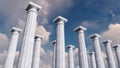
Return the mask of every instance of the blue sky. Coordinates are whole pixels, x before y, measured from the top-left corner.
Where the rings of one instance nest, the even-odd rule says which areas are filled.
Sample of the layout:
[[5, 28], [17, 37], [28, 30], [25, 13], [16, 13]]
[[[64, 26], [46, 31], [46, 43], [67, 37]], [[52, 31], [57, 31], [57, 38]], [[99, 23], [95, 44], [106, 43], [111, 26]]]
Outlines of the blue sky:
[[[120, 9], [119, 0], [113, 0], [115, 1], [111, 0], [74, 0], [73, 3], [73, 5], [66, 10], [67, 9], [62, 9], [65, 11], [63, 12], [55, 13], [55, 16], [52, 17], [52, 19], [58, 15], [61, 15], [67, 18], [68, 20], [68, 21], [65, 25], [65, 29], [66, 41], [66, 45], [69, 44], [75, 44], [73, 45], [77, 46], [77, 38], [76, 33], [72, 30], [76, 27], [80, 25], [81, 25], [85, 26], [88, 30], [85, 33], [87, 42], [85, 43], [88, 43], [87, 46], [89, 46], [89, 43], [90, 39], [87, 38], [89, 38], [88, 36], [94, 33], [101, 33], [108, 29], [109, 24], [114, 23], [119, 23], [119, 17]], [[50, 24], [55, 25], [54, 23], [50, 23]], [[52, 40], [53, 38], [52, 36], [54, 35], [51, 35]]]
[[[60, 15], [68, 19], [68, 21], [65, 25], [65, 43], [66, 45], [71, 44], [76, 45], [74, 46], [78, 47], [77, 36], [73, 29], [78, 26], [81, 25], [87, 28], [87, 31], [85, 31], [86, 45], [89, 50], [92, 51], [92, 44], [90, 39], [89, 36], [90, 35], [94, 33], [98, 33], [101, 34], [103, 39], [110, 39], [116, 42], [113, 43], [118, 43], [120, 42], [119, 38], [120, 30], [119, 31], [120, 26], [119, 21], [120, 23], [120, 1], [118, 0], [31, 0], [32, 1], [42, 6], [42, 8], [38, 14], [38, 18], [37, 20], [39, 24], [38, 33], [44, 35], [45, 37], [44, 43], [43, 50], [45, 49], [49, 51], [50, 47], [51, 49], [52, 47], [50, 43], [52, 41], [56, 38], [56, 31], [55, 33], [56, 28], [56, 24], [54, 22], [53, 24], [53, 19], [54, 19], [59, 15]], [[0, 49], [1, 52], [6, 51], [8, 47], [8, 42], [9, 42], [11, 34], [10, 31], [10, 29], [14, 26], [18, 27], [22, 29], [24, 28], [24, 25], [26, 21], [27, 14], [25, 10], [25, 9], [28, 4], [29, 0], [0, 0], [0, 40], [1, 43], [4, 43], [0, 45], [3, 49]], [[17, 50], [19, 50], [21, 46], [20, 47], [21, 38], [22, 40], [21, 36], [20, 38]], [[42, 55], [44, 56], [47, 55], [48, 52], [46, 50], [46, 54]], [[43, 58], [43, 59], [44, 63], [46, 60], [44, 60], [46, 58]], [[7, 44], [3, 44], [5, 43], [7, 43]], [[3, 63], [2, 61], [1, 63]], [[48, 64], [47, 62], [46, 64]], [[113, 36], [115, 37], [112, 37]]]

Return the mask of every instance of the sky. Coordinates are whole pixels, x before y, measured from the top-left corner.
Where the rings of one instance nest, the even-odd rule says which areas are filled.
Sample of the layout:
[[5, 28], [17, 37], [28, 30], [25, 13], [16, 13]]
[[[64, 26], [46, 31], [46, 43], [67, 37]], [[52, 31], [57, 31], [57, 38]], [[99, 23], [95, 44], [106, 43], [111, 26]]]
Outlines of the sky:
[[[31, 0], [33, 2], [41, 6], [43, 8], [38, 12], [38, 16], [37, 19], [38, 25], [36, 31], [36, 33], [40, 34], [44, 36], [44, 38], [41, 49], [41, 60], [40, 64], [42, 68], [51, 68], [52, 58], [52, 50], [53, 50], [51, 42], [56, 39], [56, 24], [52, 21], [59, 15], [64, 17], [68, 19], [68, 21], [69, 22], [65, 23], [65, 46], [69, 45], [70, 44], [74, 45], [76, 48], [74, 49], [75, 61], [75, 68], [78, 68], [78, 57], [77, 53], [78, 49], [77, 35], [74, 31], [73, 29], [80, 25], [85, 27], [88, 29], [85, 32], [86, 48], [87, 46], [88, 51], [93, 51], [93, 46], [90, 38], [88, 37], [92, 34], [97, 33], [101, 35], [102, 36], [100, 39], [101, 47], [104, 48], [104, 44], [103, 46], [101, 42], [102, 42], [107, 39], [109, 39], [113, 41], [112, 45], [119, 44], [120, 44], [120, 20], [120, 0]], [[23, 29], [26, 22], [27, 14], [25, 10], [30, 0], [4, 0], [0, 0], [0, 68], [4, 67], [3, 66], [4, 60], [7, 53], [7, 49], [8, 49], [11, 36], [11, 32], [10, 31], [12, 27], [17, 27]], [[18, 59], [19, 52], [21, 47], [21, 42], [23, 34], [23, 31], [20, 35], [19, 41], [16, 54], [16, 58], [15, 61], [14, 66], [16, 66]], [[66, 59], [67, 57], [67, 52], [68, 50], [66, 48]], [[47, 58], [50, 57], [51, 59]]]

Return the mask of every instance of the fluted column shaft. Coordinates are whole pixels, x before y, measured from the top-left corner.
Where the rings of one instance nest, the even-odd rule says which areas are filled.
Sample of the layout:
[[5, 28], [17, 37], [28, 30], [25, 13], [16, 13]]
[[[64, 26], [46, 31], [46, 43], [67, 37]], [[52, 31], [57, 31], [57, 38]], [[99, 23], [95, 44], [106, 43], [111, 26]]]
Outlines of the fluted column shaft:
[[119, 68], [120, 66], [120, 45], [115, 45], [117, 46], [114, 46], [115, 51], [118, 63]]
[[56, 68], [56, 40], [55, 40], [52, 42], [53, 46], [53, 57], [52, 64], [52, 68]]
[[99, 39], [100, 35], [96, 34], [94, 34], [90, 36], [93, 42], [94, 47], [95, 55], [96, 60], [97, 68], [105, 68], [103, 57], [100, 46]]
[[5, 61], [4, 68], [13, 68], [14, 66], [14, 61], [16, 52], [17, 42], [18, 44], [19, 33], [23, 30], [13, 27], [11, 31], [12, 32], [12, 36], [10, 42], [8, 50]]
[[57, 38], [56, 40], [57, 44], [57, 48], [56, 46], [57, 50], [57, 54], [56, 59], [57, 57], [56, 64], [56, 68], [66, 68], [65, 61], [65, 44], [64, 31], [64, 23], [67, 22], [67, 19], [64, 18], [60, 16], [58, 16], [54, 21], [57, 25], [57, 30], [56, 28], [57, 36], [56, 34]]
[[69, 45], [67, 46], [68, 50], [68, 68], [74, 68], [74, 57], [73, 50], [74, 46], [73, 45]]
[[43, 37], [39, 35], [36, 35], [35, 37], [35, 41], [34, 46], [35, 44], [34, 48], [33, 55], [32, 68], [40, 68], [39, 64], [40, 66], [40, 55], [41, 43]]
[[36, 24], [37, 12], [41, 7], [31, 2], [30, 2], [26, 10], [28, 14], [27, 21], [25, 26], [25, 30], [23, 39], [22, 46], [21, 50], [20, 55], [18, 66], [18, 68], [31, 68], [32, 62], [32, 57], [33, 53], [34, 43], [35, 31], [37, 23]]
[[102, 43], [106, 46], [105, 47], [106, 51], [108, 60], [108, 67], [111, 68], [116, 68], [116, 66], [113, 54], [111, 46], [111, 42], [113, 41], [107, 40]]
[[91, 65], [92, 63], [92, 68], [97, 68], [96, 65], [95, 56], [94, 52], [90, 52], [89, 56], [90, 54]]
[[81, 26], [78, 27], [73, 30], [76, 31], [78, 36], [78, 47], [79, 59], [80, 63], [79, 64], [80, 68], [88, 68], [89, 67], [88, 64], [87, 51], [85, 43], [84, 33], [84, 29], [85, 30], [87, 29]]

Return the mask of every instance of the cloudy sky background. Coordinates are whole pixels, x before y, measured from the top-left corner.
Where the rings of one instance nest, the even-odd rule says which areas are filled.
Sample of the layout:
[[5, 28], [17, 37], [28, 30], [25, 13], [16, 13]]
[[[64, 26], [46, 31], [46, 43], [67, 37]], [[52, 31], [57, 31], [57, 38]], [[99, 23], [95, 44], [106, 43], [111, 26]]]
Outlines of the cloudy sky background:
[[[105, 39], [110, 39], [113, 41], [113, 45], [118, 44], [120, 44], [120, 4], [120, 0], [31, 0], [41, 6], [42, 6], [42, 8], [38, 14], [38, 20], [37, 18], [38, 24], [38, 28], [37, 26], [36, 32], [44, 36], [44, 38], [41, 50], [41, 64], [40, 62], [41, 68], [51, 68], [52, 60], [52, 46], [51, 41], [53, 41], [56, 37], [55, 28], [56, 30], [56, 25], [57, 24], [53, 23], [53, 19], [60, 15], [68, 19], [68, 21], [65, 25], [65, 43], [66, 45], [71, 44], [75, 45], [76, 49], [74, 50], [75, 60], [75, 67], [78, 68], [77, 47], [78, 47], [77, 40], [77, 36], [75, 32], [72, 30], [76, 27], [80, 25], [85, 26], [87, 29], [86, 33], [85, 31], [86, 45], [89, 51], [93, 51], [93, 49], [91, 41], [89, 37], [89, 35], [94, 34], [92, 33], [97, 33], [101, 35], [102, 35], [101, 42]], [[30, 0], [4, 0], [0, 0], [0, 68], [2, 68], [4, 62], [5, 56], [7, 52], [8, 46], [10, 40], [11, 34], [10, 30], [13, 26], [18, 27], [22, 29], [24, 29], [24, 27], [26, 20], [27, 14], [25, 10], [25, 9], [28, 4]], [[19, 53], [19, 51], [21, 47], [21, 42], [23, 33], [21, 33], [19, 40], [19, 41], [16, 54], [15, 65], [16, 65]], [[101, 47], [104, 47], [102, 44]], [[67, 53], [66, 56], [67, 58]]]

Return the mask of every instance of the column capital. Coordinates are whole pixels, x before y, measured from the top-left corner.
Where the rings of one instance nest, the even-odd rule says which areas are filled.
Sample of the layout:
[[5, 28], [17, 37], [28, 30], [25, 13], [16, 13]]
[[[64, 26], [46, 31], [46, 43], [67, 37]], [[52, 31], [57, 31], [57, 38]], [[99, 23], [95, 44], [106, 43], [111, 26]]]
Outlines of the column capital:
[[105, 40], [104, 42], [103, 40], [103, 44], [109, 43], [113, 43], [112, 42], [111, 40]]
[[75, 46], [73, 45], [68, 45], [65, 47], [70, 48], [75, 48]]
[[115, 48], [120, 47], [120, 44], [117, 44], [112, 47]]
[[101, 36], [98, 34], [96, 33], [89, 36], [91, 38], [96, 38], [96, 37], [100, 38]]
[[78, 32], [82, 30], [86, 31], [87, 29], [86, 28], [82, 26], [79, 26], [75, 28], [74, 31], [77, 32]]
[[30, 1], [28, 7], [27, 5], [26, 11], [28, 11], [32, 8], [35, 8], [38, 12], [42, 7]]
[[38, 34], [36, 34], [35, 37], [35, 39], [39, 39], [37, 38], [43, 39], [43, 36], [42, 36]]
[[12, 28], [11, 32], [15, 32], [16, 31], [20, 33], [21, 31], [22, 33], [22, 29], [16, 28], [17, 27], [12, 27]]
[[53, 43], [51, 44], [56, 44], [56, 40], [55, 40], [51, 42]]
[[53, 22], [58, 23], [59, 21], [63, 21], [65, 24], [68, 20], [67, 19], [61, 16], [59, 16], [53, 20]]
[[89, 52], [90, 55], [95, 53], [93, 52]]

